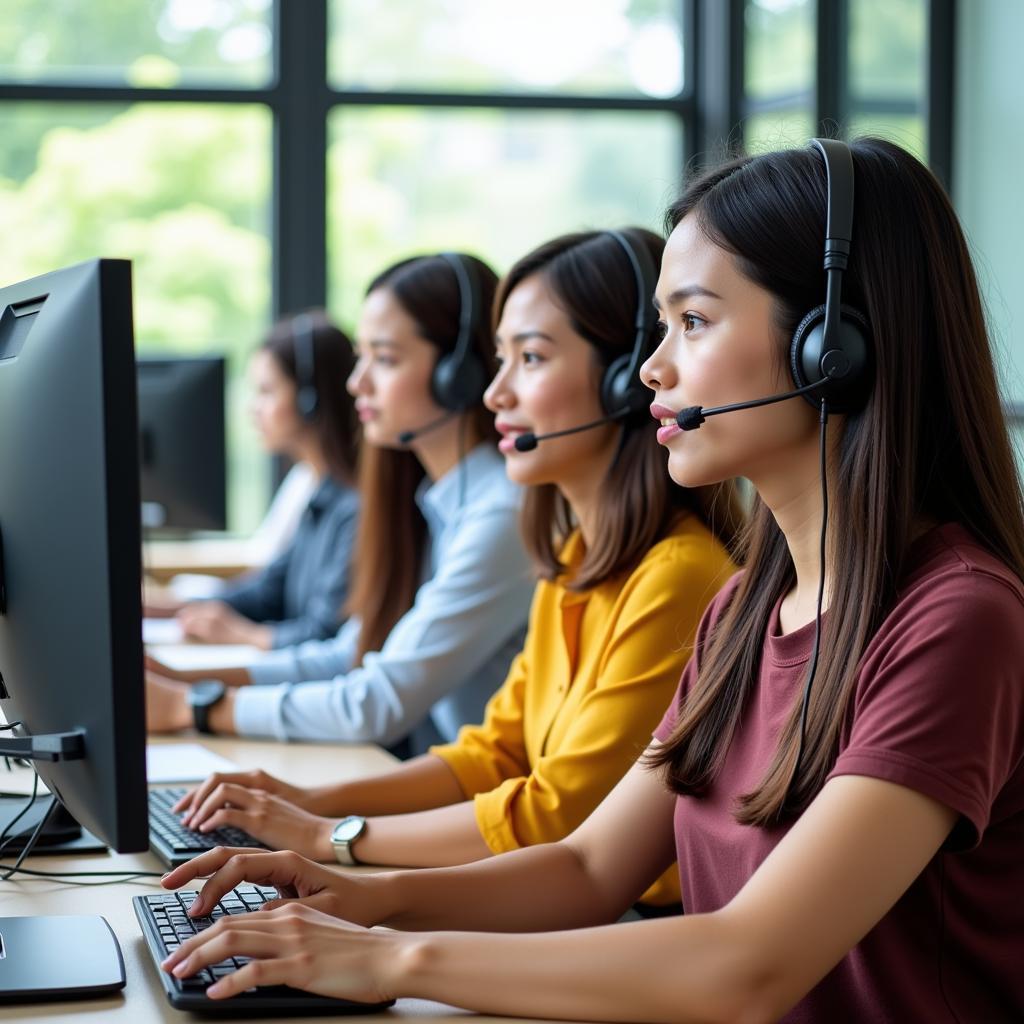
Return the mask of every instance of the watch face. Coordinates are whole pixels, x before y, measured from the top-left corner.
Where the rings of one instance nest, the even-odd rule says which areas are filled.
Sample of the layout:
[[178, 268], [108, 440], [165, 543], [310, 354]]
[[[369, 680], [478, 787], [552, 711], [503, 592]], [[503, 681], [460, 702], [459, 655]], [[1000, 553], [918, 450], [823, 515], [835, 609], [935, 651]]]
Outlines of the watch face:
[[350, 817], [343, 820], [336, 825], [332, 833], [332, 840], [335, 842], [349, 842], [358, 836], [362, 830], [365, 823], [363, 818], [357, 817]]
[[217, 680], [204, 680], [191, 685], [189, 692], [189, 703], [193, 706], [208, 706], [217, 702], [225, 692], [225, 685]]

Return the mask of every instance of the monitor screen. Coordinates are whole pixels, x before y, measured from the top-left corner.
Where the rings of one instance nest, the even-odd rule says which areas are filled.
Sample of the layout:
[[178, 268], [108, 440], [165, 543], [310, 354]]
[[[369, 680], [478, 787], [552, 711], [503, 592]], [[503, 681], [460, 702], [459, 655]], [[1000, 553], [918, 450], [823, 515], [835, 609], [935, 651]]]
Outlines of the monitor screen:
[[17, 729], [0, 732], [0, 750], [12, 735], [47, 745], [46, 737], [78, 736], [78, 757], [33, 761], [42, 779], [80, 823], [118, 851], [133, 852], [148, 849], [141, 599], [138, 445], [130, 263], [118, 260], [95, 260], [0, 289], [0, 709], [8, 723], [21, 722]]
[[226, 521], [225, 408], [225, 361], [223, 357], [148, 357], [137, 360], [138, 397], [141, 449], [141, 483], [144, 527], [155, 528], [225, 530]]

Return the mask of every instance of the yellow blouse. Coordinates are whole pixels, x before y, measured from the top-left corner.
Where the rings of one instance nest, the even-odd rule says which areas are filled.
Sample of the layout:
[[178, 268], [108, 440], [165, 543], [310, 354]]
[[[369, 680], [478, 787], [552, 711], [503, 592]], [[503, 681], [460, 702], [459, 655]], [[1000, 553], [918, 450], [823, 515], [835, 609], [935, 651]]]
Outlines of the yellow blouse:
[[[694, 514], [685, 515], [670, 534], [653, 546], [632, 573], [607, 580], [586, 592], [570, 591], [565, 582], [583, 558], [583, 541], [577, 531], [567, 541], [562, 558], [569, 570], [555, 581], [541, 581], [535, 591], [524, 649], [513, 662], [506, 680], [488, 704], [483, 725], [462, 727], [455, 742], [430, 750], [449, 764], [467, 798], [473, 797], [477, 825], [493, 853], [562, 839], [583, 822], [644, 750], [671, 699], [690, 654], [698, 623], [707, 604], [735, 569], [724, 547]], [[644, 902], [661, 905], [679, 900], [678, 873], [674, 866], [644, 895]]]

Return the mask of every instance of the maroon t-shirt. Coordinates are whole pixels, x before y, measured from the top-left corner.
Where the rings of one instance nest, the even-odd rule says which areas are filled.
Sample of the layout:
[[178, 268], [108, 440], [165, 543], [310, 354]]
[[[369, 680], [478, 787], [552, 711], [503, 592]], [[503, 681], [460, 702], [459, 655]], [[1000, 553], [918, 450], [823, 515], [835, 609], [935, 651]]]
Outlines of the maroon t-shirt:
[[[896, 601], [864, 653], [832, 776], [866, 775], [910, 787], [954, 809], [961, 817], [944, 847], [877, 926], [784, 1019], [789, 1022], [959, 1022], [974, 1024], [1024, 1021], [1024, 585], [957, 524], [934, 529], [916, 544]], [[814, 623], [780, 636], [777, 605], [765, 638], [759, 678], [718, 779], [704, 798], [678, 797], [674, 823], [685, 911], [711, 912], [729, 903], [789, 829], [740, 826], [732, 815], [737, 797], [756, 788], [768, 769], [783, 724], [802, 691], [813, 642]], [[699, 652], [685, 670], [677, 697], [654, 735], [665, 742], [677, 718], [677, 704], [697, 678]], [[697, 636], [700, 646], [736, 588], [735, 577], [708, 608]]]

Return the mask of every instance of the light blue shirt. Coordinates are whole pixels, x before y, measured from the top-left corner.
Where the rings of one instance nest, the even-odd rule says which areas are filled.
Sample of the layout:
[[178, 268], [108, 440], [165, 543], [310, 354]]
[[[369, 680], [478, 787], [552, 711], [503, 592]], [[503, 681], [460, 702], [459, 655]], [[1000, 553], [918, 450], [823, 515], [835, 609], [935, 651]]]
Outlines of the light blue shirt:
[[450, 743], [463, 724], [482, 722], [485, 704], [504, 679], [523, 642], [535, 577], [521, 541], [517, 522], [522, 491], [506, 478], [503, 458], [490, 444], [481, 444], [440, 480], [422, 485], [416, 499], [428, 525], [429, 541], [422, 582], [411, 608], [394, 627], [380, 651], [367, 653], [361, 666], [352, 668], [361, 624], [351, 618], [333, 638], [269, 652], [248, 669], [255, 685], [236, 690], [235, 727], [241, 735], [294, 739], [369, 742], [391, 745], [409, 734], [429, 716], [437, 733]]

